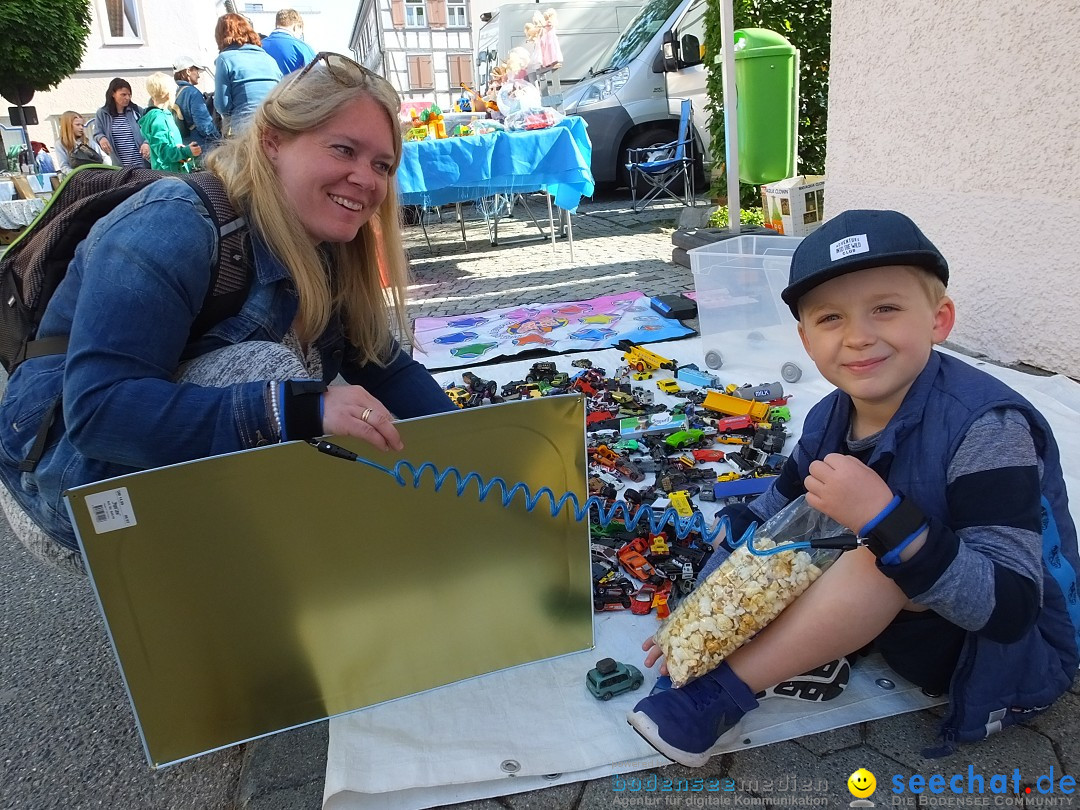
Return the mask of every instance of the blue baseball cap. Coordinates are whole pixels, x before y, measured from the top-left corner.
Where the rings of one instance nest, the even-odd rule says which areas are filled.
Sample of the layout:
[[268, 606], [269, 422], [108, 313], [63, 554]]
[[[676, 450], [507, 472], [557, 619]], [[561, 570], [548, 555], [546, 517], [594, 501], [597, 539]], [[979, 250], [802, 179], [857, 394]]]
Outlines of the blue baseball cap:
[[798, 318], [797, 302], [805, 293], [828, 280], [862, 269], [892, 265], [911, 265], [921, 267], [937, 275], [944, 284], [948, 283], [949, 272], [947, 262], [941, 253], [910, 218], [893, 210], [848, 210], [826, 222], [803, 239], [792, 256], [788, 285], [780, 295], [794, 316]]

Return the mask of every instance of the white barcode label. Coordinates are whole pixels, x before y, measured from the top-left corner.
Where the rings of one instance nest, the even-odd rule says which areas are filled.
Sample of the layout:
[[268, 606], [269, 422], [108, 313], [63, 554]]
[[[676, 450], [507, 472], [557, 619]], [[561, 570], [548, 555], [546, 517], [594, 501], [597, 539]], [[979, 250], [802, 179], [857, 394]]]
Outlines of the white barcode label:
[[126, 487], [120, 488], [86, 496], [85, 500], [93, 522], [95, 533], [100, 534], [133, 526], [137, 523]]

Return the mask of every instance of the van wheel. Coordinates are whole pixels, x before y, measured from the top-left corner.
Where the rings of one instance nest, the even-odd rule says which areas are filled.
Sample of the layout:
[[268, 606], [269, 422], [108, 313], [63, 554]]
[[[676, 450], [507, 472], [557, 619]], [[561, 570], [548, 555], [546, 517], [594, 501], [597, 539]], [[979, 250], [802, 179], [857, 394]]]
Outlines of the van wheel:
[[[625, 166], [629, 161], [629, 150], [633, 149], [663, 146], [675, 140], [676, 135], [673, 131], [658, 127], [653, 127], [641, 131], [633, 135], [626, 143], [626, 147], [621, 154], [621, 159], [617, 168], [618, 185], [629, 189], [629, 176]], [[681, 182], [672, 185], [673, 192], [677, 194], [681, 193]]]

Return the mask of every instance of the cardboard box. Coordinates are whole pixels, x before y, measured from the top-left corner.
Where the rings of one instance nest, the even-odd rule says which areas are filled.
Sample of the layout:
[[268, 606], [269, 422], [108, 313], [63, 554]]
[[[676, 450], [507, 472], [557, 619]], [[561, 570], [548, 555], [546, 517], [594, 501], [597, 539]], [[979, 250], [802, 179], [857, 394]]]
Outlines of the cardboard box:
[[34, 191], [26, 175], [15, 175], [10, 179], [16, 189], [17, 199], [35, 199]]
[[824, 219], [823, 201], [825, 180], [824, 176], [797, 176], [762, 186], [762, 201], [765, 220], [764, 224], [782, 235], [800, 237], [807, 235], [818, 227]]

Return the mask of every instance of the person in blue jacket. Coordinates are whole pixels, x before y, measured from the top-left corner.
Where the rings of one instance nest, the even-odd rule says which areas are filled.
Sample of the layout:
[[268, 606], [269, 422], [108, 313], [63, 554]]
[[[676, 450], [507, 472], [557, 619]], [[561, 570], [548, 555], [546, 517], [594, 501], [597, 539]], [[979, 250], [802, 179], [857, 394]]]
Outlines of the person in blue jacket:
[[263, 49], [273, 57], [285, 75], [302, 68], [315, 58], [315, 51], [302, 39], [304, 27], [302, 16], [295, 9], [281, 9], [276, 13], [275, 30], [261, 40]]
[[281, 79], [283, 75], [275, 60], [261, 48], [261, 37], [254, 30], [246, 18], [239, 14], [227, 13], [218, 19], [215, 29], [215, 38], [220, 52], [215, 62], [215, 88], [214, 101], [215, 109], [222, 119], [221, 133], [227, 137], [239, 134], [243, 131], [258, 105]]
[[[950, 704], [941, 726], [945, 754], [958, 742], [972, 742], [1043, 711], [1070, 687], [1080, 661], [1077, 534], [1070, 512], [1057, 445], [1048, 423], [1027, 400], [987, 373], [933, 349], [952, 329], [956, 308], [946, 293], [948, 266], [940, 252], [911, 220], [896, 211], [845, 211], [803, 239], [792, 258], [789, 285], [781, 295], [797, 319], [802, 343], [824, 377], [838, 388], [809, 411], [799, 443], [772, 487], [750, 504], [725, 508], [736, 538], [753, 522], [765, 521], [802, 494], [808, 504], [859, 535], [861, 546], [845, 553], [769, 625], [710, 672], [680, 688], [660, 691], [638, 702], [627, 720], [659, 752], [689, 767], [705, 765], [716, 742], [732, 739], [760, 691], [872, 644], [897, 673], [933, 694], [949, 694]], [[647, 666], [662, 659], [652, 638], [645, 643]]]
[[[428, 371], [402, 350], [397, 336], [409, 327], [405, 311], [407, 268], [401, 239], [395, 176], [402, 155], [398, 95], [389, 83], [346, 57], [325, 53], [307, 69], [272, 89], [244, 133], [220, 145], [208, 158], [208, 169], [248, 222], [252, 261], [250, 285], [240, 311], [201, 333], [193, 330], [205, 299], [220, 243], [218, 231], [196, 192], [182, 178], [162, 178], [126, 200], [92, 226], [47, 306], [36, 337], [68, 336], [67, 352], [28, 359], [17, 367], [0, 402], [0, 500], [18, 536], [32, 552], [56, 566], [80, 569], [81, 559], [62, 495], [67, 489], [114, 476], [276, 442], [333, 434], [358, 437], [380, 450], [403, 449], [395, 420], [457, 409]], [[46, 438], [37, 466], [23, 464], [40, 434]], [[50, 411], [56, 419], [41, 433]], [[346, 383], [329, 385], [340, 375]]]
[[192, 140], [198, 145], [204, 154], [196, 160], [197, 165], [202, 165], [206, 156], [217, 145], [221, 138], [220, 132], [214, 123], [204, 96], [197, 86], [203, 69], [194, 58], [181, 55], [174, 60], [174, 79], [177, 85], [174, 101], [178, 128], [184, 141]]

